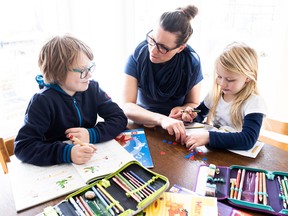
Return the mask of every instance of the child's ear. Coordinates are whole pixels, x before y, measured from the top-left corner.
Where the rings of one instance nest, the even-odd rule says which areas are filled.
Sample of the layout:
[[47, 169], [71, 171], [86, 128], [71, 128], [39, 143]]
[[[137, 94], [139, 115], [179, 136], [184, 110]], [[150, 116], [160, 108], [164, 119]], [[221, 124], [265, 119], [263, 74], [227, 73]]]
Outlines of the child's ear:
[[248, 77], [247, 77], [245, 82], [248, 83], [246, 82], [250, 82], [251, 79]]

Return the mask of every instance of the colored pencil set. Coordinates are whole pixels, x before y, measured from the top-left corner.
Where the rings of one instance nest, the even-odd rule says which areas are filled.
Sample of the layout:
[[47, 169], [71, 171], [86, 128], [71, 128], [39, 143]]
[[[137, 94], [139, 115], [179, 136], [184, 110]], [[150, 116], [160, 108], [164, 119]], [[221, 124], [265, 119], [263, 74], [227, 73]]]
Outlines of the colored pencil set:
[[231, 185], [230, 190], [230, 198], [252, 202], [261, 204], [266, 205], [268, 204], [268, 198], [266, 182], [266, 174], [263, 172], [258, 172], [246, 171], [246, 169], [238, 169], [236, 179], [231, 177], [230, 182]]
[[[83, 190], [77, 191], [66, 198], [73, 207], [77, 215], [85, 216], [100, 215], [112, 215], [112, 216], [121, 214], [127, 210], [136, 212], [141, 210], [149, 204], [152, 201], [158, 197], [154, 195], [160, 194], [166, 190], [169, 184], [167, 178], [153, 173], [153, 172], [142, 167], [135, 169], [135, 164], [131, 164], [132, 168], [128, 167], [109, 176], [101, 180], [95, 182], [88, 186]], [[143, 208], [137, 209], [139, 206]]]

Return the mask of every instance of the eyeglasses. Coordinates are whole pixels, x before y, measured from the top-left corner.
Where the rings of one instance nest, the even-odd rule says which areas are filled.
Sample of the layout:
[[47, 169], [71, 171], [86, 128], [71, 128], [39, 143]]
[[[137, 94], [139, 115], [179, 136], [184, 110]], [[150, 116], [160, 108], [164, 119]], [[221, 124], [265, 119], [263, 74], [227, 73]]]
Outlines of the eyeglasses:
[[87, 77], [88, 73], [93, 73], [93, 72], [95, 68], [95, 64], [96, 63], [92, 62], [90, 67], [83, 69], [72, 69], [73, 72], [77, 72], [81, 73], [80, 76], [81, 79], [85, 79], [83, 78]]
[[152, 46], [156, 46], [158, 51], [162, 54], [165, 54], [172, 50], [173, 50], [179, 47], [181, 45], [178, 45], [174, 48], [170, 49], [166, 47], [162, 44], [158, 43], [149, 35], [153, 30], [149, 31], [146, 35], [146, 39], [149, 45]]

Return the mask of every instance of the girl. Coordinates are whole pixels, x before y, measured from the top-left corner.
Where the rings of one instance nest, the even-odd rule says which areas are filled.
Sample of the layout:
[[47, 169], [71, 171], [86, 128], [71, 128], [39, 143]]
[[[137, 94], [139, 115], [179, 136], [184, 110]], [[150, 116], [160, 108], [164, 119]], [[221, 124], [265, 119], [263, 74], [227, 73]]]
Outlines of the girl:
[[218, 128], [224, 126], [232, 127], [234, 132], [226, 133], [214, 131], [208, 131], [202, 134], [193, 135], [187, 136], [185, 142], [187, 147], [191, 150], [199, 146], [206, 145], [216, 148], [240, 150], [247, 150], [253, 147], [258, 138], [262, 123], [263, 118], [266, 113], [266, 107], [264, 101], [259, 95], [257, 87], [258, 63], [258, 59], [255, 50], [244, 44], [235, 42], [227, 46], [221, 55], [216, 59], [215, 66], [215, 79], [213, 89], [206, 97], [197, 109], [201, 110], [194, 120], [196, 122], [202, 122], [208, 113], [207, 122]]

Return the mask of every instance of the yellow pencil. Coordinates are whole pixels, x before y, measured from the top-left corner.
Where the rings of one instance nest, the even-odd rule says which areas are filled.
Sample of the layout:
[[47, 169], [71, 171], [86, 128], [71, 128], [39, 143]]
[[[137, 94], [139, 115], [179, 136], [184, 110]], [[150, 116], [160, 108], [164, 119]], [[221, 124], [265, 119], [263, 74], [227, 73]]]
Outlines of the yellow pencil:
[[114, 204], [115, 204], [115, 205], [120, 211], [124, 212], [124, 208], [119, 204], [119, 202], [114, 199], [102, 186], [98, 183], [95, 185], [102, 191], [104, 195], [106, 195], [109, 200]]

